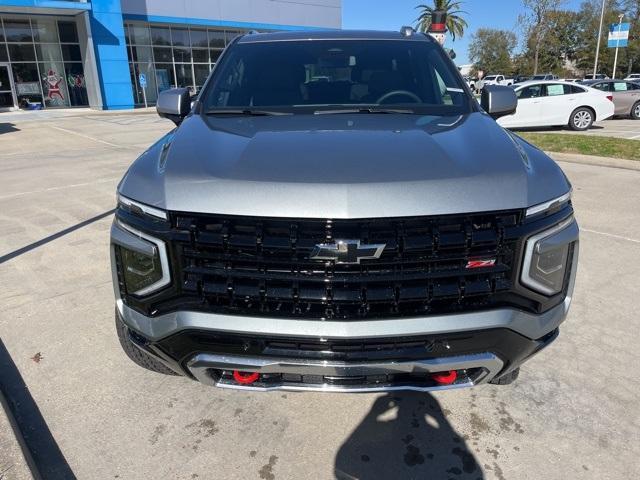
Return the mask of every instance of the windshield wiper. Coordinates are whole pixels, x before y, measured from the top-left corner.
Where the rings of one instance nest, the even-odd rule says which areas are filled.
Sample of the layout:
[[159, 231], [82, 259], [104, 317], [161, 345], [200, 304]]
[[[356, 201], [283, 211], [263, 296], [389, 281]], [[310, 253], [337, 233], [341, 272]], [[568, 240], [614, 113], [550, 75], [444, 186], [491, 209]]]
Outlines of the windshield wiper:
[[205, 112], [206, 115], [234, 115], [257, 116], [268, 116], [289, 115], [293, 114], [289, 112], [275, 111], [264, 110], [250, 109], [212, 109]]
[[313, 113], [317, 115], [340, 114], [416, 114], [415, 110], [410, 109], [396, 108], [381, 108], [363, 107], [358, 108], [333, 109], [325, 110], [318, 110]]

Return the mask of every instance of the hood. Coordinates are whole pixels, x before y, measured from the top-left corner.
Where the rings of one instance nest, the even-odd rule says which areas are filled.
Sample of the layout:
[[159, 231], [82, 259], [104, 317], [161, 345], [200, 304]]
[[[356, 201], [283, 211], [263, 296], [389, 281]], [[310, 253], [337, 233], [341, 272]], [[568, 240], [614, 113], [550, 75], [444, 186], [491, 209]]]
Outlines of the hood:
[[364, 218], [433, 215], [525, 208], [564, 194], [569, 190], [569, 184], [558, 166], [544, 154], [499, 126], [483, 112], [450, 117], [385, 114], [300, 115], [256, 117], [237, 116], [223, 117], [191, 115], [178, 128], [151, 147], [131, 166], [120, 186], [120, 192], [127, 197], [165, 210], [236, 215], [313, 218]]

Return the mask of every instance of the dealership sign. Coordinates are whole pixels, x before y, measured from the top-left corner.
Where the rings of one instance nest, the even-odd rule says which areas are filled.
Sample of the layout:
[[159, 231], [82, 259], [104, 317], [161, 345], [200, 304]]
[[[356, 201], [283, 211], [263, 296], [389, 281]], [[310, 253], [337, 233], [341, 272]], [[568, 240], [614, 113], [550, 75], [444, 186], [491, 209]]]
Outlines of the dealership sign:
[[618, 23], [610, 25], [608, 40], [608, 48], [623, 48], [628, 46], [628, 42], [630, 27], [630, 23]]

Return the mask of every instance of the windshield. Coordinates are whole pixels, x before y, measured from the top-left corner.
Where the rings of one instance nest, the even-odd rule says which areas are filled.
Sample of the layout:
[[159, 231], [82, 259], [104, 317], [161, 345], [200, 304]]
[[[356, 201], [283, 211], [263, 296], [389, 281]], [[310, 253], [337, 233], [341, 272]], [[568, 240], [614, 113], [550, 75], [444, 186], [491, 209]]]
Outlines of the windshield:
[[285, 111], [289, 113], [305, 113], [338, 108], [393, 107], [407, 109], [411, 113], [442, 115], [457, 115], [474, 111], [458, 73], [440, 48], [433, 43], [422, 41], [339, 40], [309, 41], [256, 42], [234, 45], [223, 57], [201, 99], [206, 112], [237, 110]]

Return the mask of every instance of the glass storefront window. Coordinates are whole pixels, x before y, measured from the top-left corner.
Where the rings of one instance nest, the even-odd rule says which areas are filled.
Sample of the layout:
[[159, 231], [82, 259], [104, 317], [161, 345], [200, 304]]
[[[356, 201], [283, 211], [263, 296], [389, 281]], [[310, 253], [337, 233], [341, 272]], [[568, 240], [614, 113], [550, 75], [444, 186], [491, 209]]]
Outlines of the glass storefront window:
[[225, 48], [226, 44], [225, 43], [225, 35], [224, 31], [219, 31], [209, 30], [209, 46], [212, 48]]
[[139, 46], [133, 46], [131, 50], [133, 57], [133, 62], [153, 62], [152, 52], [151, 47]]
[[143, 90], [139, 83], [139, 77], [140, 73], [146, 74], [147, 82], [146, 95], [148, 104], [152, 104], [156, 102], [157, 98], [157, 92], [155, 79], [156, 77], [154, 67], [147, 64], [131, 64], [130, 66], [132, 73], [132, 82], [134, 86], [134, 92], [136, 99], [136, 103], [140, 104], [144, 104], [144, 99]]
[[37, 106], [54, 107], [83, 106], [89, 104], [83, 68], [82, 57], [75, 21], [48, 16], [25, 16], [21, 18], [6, 18], [0, 15], [0, 40], [4, 40], [3, 31], [8, 43], [0, 41], [0, 62], [9, 62], [9, 69], [13, 77], [13, 91], [21, 108], [33, 108]]
[[205, 65], [195, 64], [194, 67], [195, 78], [196, 92], [200, 91], [206, 80], [210, 72], [210, 68], [209, 65]]
[[62, 63], [60, 62], [47, 62], [39, 64], [43, 94], [46, 107], [59, 107], [70, 106], [67, 88], [67, 81]]
[[49, 43], [58, 43], [58, 34], [56, 26], [56, 21], [49, 19], [39, 19], [32, 22], [34, 37], [36, 42]]
[[75, 22], [68, 22], [58, 21], [59, 40], [63, 43], [79, 43], [79, 41]]
[[154, 58], [156, 62], [173, 62], [172, 52], [171, 48], [163, 47], [154, 47], [153, 52]]
[[222, 54], [222, 50], [211, 50], [210, 55], [211, 63], [215, 64], [218, 60], [221, 54]]
[[29, 21], [19, 20], [4, 20], [4, 28], [7, 42], [32, 42], [33, 40], [31, 29]]
[[209, 51], [206, 49], [193, 49], [192, 52], [193, 61], [196, 63], [209, 63]]
[[151, 27], [151, 37], [153, 45], [171, 45], [171, 37], [169, 28], [155, 27]]
[[12, 69], [14, 78], [14, 82], [18, 104], [22, 108], [26, 108], [30, 104], [41, 104], [43, 99], [41, 91], [37, 65], [36, 63], [12, 63]]
[[203, 29], [204, 30], [196, 29], [191, 29], [191, 41], [192, 47], [200, 47], [207, 48], [208, 46], [207, 31]]
[[56, 44], [36, 44], [36, 52], [38, 61], [61, 61], [62, 57], [60, 47], [60, 45]]
[[62, 54], [64, 61], [82, 61], [82, 59], [79, 45], [66, 45], [61, 45]]
[[191, 62], [191, 49], [187, 48], [174, 48], [173, 50], [174, 60], [176, 63], [181, 62], [179, 63], [186, 62]]
[[171, 28], [171, 32], [172, 42], [173, 46], [179, 46], [190, 47], [191, 45], [189, 35], [189, 30], [185, 28]]
[[9, 54], [11, 61], [14, 62], [35, 61], [35, 52], [33, 44], [8, 44]]
[[65, 63], [64, 66], [65, 74], [69, 96], [69, 101], [71, 106], [84, 106], [89, 104], [83, 68], [82, 63]]
[[142, 92], [138, 84], [138, 75], [143, 69], [148, 69], [147, 76], [147, 103], [154, 103], [157, 98], [157, 93], [176, 86], [189, 87], [199, 90], [207, 79], [212, 65], [217, 61], [229, 40], [243, 33], [241, 30], [229, 30], [214, 28], [156, 25], [139, 22], [127, 22], [126, 26], [128, 33], [127, 40], [132, 86], [136, 104], [143, 104]]
[[131, 42], [134, 45], [151, 45], [151, 39], [149, 29], [146, 25], [130, 25], [129, 27]]
[[156, 64], [155, 68], [157, 87], [159, 92], [175, 87], [175, 82], [173, 68], [173, 64]]
[[176, 64], [175, 67], [176, 75], [177, 87], [194, 87], [194, 82], [191, 63], [188, 64]]

